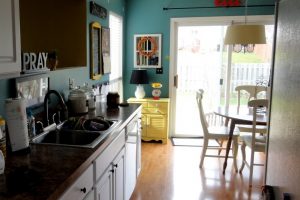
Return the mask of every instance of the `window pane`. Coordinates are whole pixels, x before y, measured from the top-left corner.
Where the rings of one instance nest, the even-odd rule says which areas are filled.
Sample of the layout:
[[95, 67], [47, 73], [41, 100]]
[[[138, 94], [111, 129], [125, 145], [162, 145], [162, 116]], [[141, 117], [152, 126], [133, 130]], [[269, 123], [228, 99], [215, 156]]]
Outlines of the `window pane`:
[[123, 90], [122, 81], [122, 57], [123, 31], [123, 18], [120, 16], [112, 12], [110, 12], [109, 17], [110, 37], [110, 49], [111, 55], [110, 53], [111, 59], [111, 70], [110, 79], [111, 83], [110, 87], [111, 91], [118, 91], [120, 94], [120, 99], [122, 100], [123, 99], [123, 95], [122, 90]]

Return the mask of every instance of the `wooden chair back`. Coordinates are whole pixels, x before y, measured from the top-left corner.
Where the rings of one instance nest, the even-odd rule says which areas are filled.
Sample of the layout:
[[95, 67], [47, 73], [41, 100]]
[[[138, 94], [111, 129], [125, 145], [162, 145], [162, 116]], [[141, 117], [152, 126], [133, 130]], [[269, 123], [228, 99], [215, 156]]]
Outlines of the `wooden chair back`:
[[235, 90], [236, 91], [238, 92], [238, 98], [237, 113], [239, 113], [240, 108], [240, 104], [242, 91], [243, 91], [247, 92], [248, 96], [248, 102], [253, 99], [257, 99], [257, 95], [262, 92], [265, 92], [267, 97], [267, 93], [268, 87], [264, 86], [248, 85], [240, 85], [236, 87]]
[[196, 99], [199, 111], [199, 114], [202, 127], [203, 131], [203, 136], [206, 137], [207, 137], [209, 133], [208, 132], [208, 123], [206, 119], [206, 117], [204, 113], [202, 101], [203, 97], [204, 90], [200, 89], [196, 92]]
[[252, 132], [252, 149], [254, 148], [255, 144], [255, 136], [257, 132], [256, 128], [257, 122], [257, 117], [258, 109], [265, 109], [265, 112], [268, 112], [269, 100], [265, 99], [256, 99], [248, 102], [248, 106], [253, 108], [253, 115]]

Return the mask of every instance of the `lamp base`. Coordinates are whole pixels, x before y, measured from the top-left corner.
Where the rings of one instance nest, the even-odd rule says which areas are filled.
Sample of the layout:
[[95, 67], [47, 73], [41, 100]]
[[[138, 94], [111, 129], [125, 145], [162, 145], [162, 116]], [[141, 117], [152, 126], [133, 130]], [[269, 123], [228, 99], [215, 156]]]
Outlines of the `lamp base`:
[[141, 99], [145, 97], [145, 92], [143, 86], [144, 85], [139, 85], [141, 84], [137, 85], [135, 93], [135, 97], [138, 99]]

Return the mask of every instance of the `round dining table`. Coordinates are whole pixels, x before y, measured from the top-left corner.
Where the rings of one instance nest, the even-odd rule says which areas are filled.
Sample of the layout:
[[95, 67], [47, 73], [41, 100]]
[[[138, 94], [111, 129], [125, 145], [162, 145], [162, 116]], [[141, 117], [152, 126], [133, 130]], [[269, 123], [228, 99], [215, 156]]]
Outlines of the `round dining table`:
[[[247, 108], [240, 109], [238, 113], [236, 107], [219, 107], [214, 113], [225, 118], [225, 124], [227, 127], [229, 122], [230, 123], [229, 136], [228, 142], [227, 142], [225, 158], [223, 166], [223, 174], [225, 174], [225, 172], [227, 165], [227, 161], [232, 141], [232, 138], [234, 130], [236, 125], [251, 125], [253, 122], [253, 113], [251, 109], [247, 107]], [[256, 124], [259, 125], [267, 125], [268, 117], [268, 116], [265, 112], [261, 112], [256, 114]]]

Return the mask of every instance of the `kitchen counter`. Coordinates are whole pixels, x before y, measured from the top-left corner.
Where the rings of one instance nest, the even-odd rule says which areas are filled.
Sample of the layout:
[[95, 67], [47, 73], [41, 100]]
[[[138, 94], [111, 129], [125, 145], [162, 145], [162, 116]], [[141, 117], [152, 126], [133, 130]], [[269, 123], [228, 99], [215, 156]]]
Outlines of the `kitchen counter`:
[[127, 107], [119, 107], [119, 109], [115, 109], [107, 110], [105, 104], [97, 104], [96, 110], [88, 113], [88, 117], [99, 116], [103, 116], [108, 119], [115, 120], [121, 120], [121, 124], [99, 144], [94, 149], [75, 147], [69, 147], [52, 145], [30, 144], [30, 153], [26, 154], [11, 154], [7, 155], [5, 170], [5, 174], [0, 175], [0, 200], [11, 199], [33, 200], [36, 199], [56, 199], [61, 196], [66, 189], [82, 174], [92, 162], [111, 142], [134, 116], [139, 111], [140, 105], [138, 104], [131, 104]]

